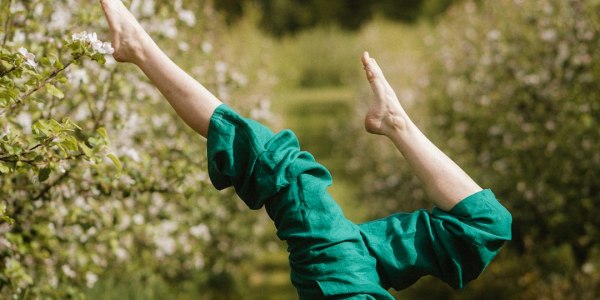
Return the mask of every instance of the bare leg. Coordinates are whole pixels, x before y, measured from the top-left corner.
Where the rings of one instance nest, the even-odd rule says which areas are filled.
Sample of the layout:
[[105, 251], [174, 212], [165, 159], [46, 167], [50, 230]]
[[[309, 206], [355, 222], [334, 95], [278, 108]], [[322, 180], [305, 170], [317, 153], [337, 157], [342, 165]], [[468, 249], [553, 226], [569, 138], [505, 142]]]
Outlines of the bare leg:
[[448, 211], [460, 201], [470, 195], [482, 190], [480, 186], [471, 179], [464, 171], [429, 140], [415, 125], [403, 109], [395, 93], [387, 81], [376, 61], [365, 52], [362, 59], [366, 74], [375, 95], [374, 100], [365, 118], [365, 129], [371, 133], [387, 136], [401, 152], [415, 171], [426, 191], [436, 205], [441, 209]]
[[115, 50], [114, 56], [117, 61], [134, 63], [140, 68], [160, 91], [179, 115], [190, 127], [203, 136], [207, 137], [209, 123], [213, 112], [222, 103], [216, 97], [179, 67], [158, 47], [120, 0], [100, 0], [110, 28], [112, 44]]

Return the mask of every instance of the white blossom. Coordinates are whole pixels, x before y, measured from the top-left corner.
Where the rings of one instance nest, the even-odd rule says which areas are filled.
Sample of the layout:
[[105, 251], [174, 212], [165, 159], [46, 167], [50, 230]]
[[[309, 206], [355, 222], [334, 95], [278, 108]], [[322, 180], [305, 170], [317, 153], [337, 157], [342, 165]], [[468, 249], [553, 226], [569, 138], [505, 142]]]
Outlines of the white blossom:
[[85, 276], [86, 280], [86, 284], [88, 288], [93, 288], [95, 284], [98, 280], [98, 276], [94, 273], [88, 271]]
[[177, 230], [178, 226], [177, 222], [166, 220], [168, 221], [164, 221], [158, 226], [160, 226], [160, 230], [165, 233], [171, 233]]
[[26, 36], [24, 32], [19, 30], [15, 30], [14, 34], [13, 35], [13, 42], [16, 44], [23, 44], [26, 40]]
[[17, 50], [19, 54], [20, 54], [27, 60], [24, 62], [34, 68], [37, 67], [37, 63], [35, 60], [35, 55], [29, 52], [28, 51], [28, 50], [23, 47], [21, 47]]
[[191, 48], [190, 47], [188, 43], [184, 41], [180, 41], [178, 44], [179, 49], [182, 51], [187, 51]]
[[202, 48], [203, 52], [207, 53], [207, 54], [212, 52], [213, 48], [213, 46], [210, 42], [206, 41], [202, 43]]
[[63, 272], [67, 277], [74, 278], [76, 277], [76, 273], [70, 266], [65, 264], [65, 265], [62, 266], [62, 270]]
[[131, 223], [131, 219], [129, 215], [128, 214], [124, 214], [121, 218], [119, 223], [117, 226], [117, 227], [120, 231], [124, 231], [125, 230], [129, 227]]
[[208, 227], [204, 224], [199, 224], [199, 225], [191, 227], [190, 230], [190, 234], [196, 238], [200, 238], [206, 241], [210, 241], [210, 232]]
[[168, 236], [157, 236], [154, 238], [154, 242], [157, 247], [159, 252], [158, 251], [157, 256], [162, 257], [164, 253], [165, 254], [167, 255], [171, 255], [175, 252], [176, 248], [176, 241], [172, 238]]
[[178, 31], [176, 25], [176, 20], [172, 18], [166, 19], [161, 22], [156, 22], [141, 24], [146, 28], [148, 32], [155, 32], [163, 35], [168, 38], [173, 39], [177, 36]]
[[143, 1], [142, 9], [142, 14], [146, 15], [150, 15], [154, 14], [155, 10], [155, 5], [154, 0], [147, 0]]
[[549, 30], [544, 30], [540, 35], [541, 39], [544, 41], [549, 42], [553, 42], [556, 40], [557, 36], [557, 35], [556, 31], [552, 29], [547, 29]]
[[41, 16], [43, 14], [44, 10], [44, 5], [43, 3], [39, 3], [35, 6], [34, 11], [34, 15], [37, 17]]
[[140, 162], [141, 159], [139, 153], [136, 149], [132, 148], [123, 148], [122, 151], [123, 154], [129, 157], [134, 161], [136, 162]]
[[588, 262], [582, 265], [582, 271], [583, 273], [588, 275], [594, 273], [595, 269], [594, 265], [592, 263]]
[[136, 214], [133, 216], [133, 220], [134, 224], [139, 225], [143, 224], [145, 220], [144, 221], [144, 217], [140, 214]]
[[72, 82], [72, 83], [79, 84], [87, 85], [89, 82], [89, 77], [87, 71], [84, 69], [78, 69], [70, 72], [67, 75], [68, 80]]
[[10, 12], [13, 14], [17, 12], [26, 11], [26, 9], [22, 2], [17, 2], [11, 6], [10, 7]]
[[63, 5], [59, 5], [59, 6], [54, 8], [54, 12], [51, 17], [51, 19], [47, 26], [51, 30], [59, 30], [57, 31], [63, 30], [68, 27], [71, 22], [72, 14], [68, 8]]
[[194, 267], [198, 269], [200, 269], [204, 267], [205, 265], [205, 261], [203, 257], [203, 256], [200, 255], [202, 254], [198, 254], [198, 255], [194, 257], [193, 262]]
[[27, 112], [21, 112], [17, 117], [16, 122], [21, 126], [24, 133], [29, 134], [31, 133], [32, 121], [32, 115]]
[[92, 44], [93, 50], [101, 54], [113, 54], [114, 52], [114, 50], [110, 42], [105, 42], [97, 41]]
[[178, 12], [178, 15], [179, 19], [187, 25], [191, 27], [195, 25], [196, 21], [196, 18], [194, 13], [190, 10], [182, 10]]
[[114, 50], [110, 42], [103, 42], [97, 38], [97, 34], [95, 32], [89, 33], [86, 30], [80, 33], [76, 33], [72, 35], [72, 41], [80, 41], [88, 43], [92, 46], [92, 50], [97, 53], [104, 54], [113, 54]]
[[128, 251], [123, 248], [120, 247], [115, 250], [115, 254], [117, 258], [119, 261], [123, 261], [127, 259], [129, 256]]

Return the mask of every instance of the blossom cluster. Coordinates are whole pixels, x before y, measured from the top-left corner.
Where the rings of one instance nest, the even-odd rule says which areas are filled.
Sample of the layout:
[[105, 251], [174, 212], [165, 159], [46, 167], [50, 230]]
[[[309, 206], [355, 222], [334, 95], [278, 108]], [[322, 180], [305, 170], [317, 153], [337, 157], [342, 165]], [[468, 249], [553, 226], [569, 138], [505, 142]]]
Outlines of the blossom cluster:
[[81, 41], [90, 44], [94, 52], [102, 54], [114, 54], [114, 49], [110, 42], [103, 42], [97, 38], [97, 34], [95, 32], [89, 33], [86, 31], [82, 31], [84, 32], [73, 34], [72, 37], [72, 41]]

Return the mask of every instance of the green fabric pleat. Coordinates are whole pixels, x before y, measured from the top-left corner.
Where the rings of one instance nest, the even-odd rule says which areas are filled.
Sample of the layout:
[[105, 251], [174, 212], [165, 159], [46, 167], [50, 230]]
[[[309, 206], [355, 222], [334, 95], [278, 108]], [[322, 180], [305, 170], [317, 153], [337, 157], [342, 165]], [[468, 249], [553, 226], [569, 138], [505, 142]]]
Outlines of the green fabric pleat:
[[212, 116], [208, 136], [209, 177], [217, 190], [233, 186], [241, 199], [252, 209], [264, 207], [276, 225], [278, 238], [287, 242], [291, 269], [291, 279], [301, 299], [394, 299], [386, 290], [391, 287], [402, 290], [424, 275], [431, 274], [458, 288], [479, 275], [499, 250], [505, 240], [510, 240], [510, 214], [499, 203], [490, 190], [484, 190], [463, 200], [449, 212], [438, 210], [396, 214], [380, 220], [357, 225], [346, 219], [340, 208], [327, 191], [332, 182], [330, 173], [307, 152], [301, 151], [296, 136], [289, 129], [275, 134], [259, 123], [242, 117], [225, 105], [220, 105]]

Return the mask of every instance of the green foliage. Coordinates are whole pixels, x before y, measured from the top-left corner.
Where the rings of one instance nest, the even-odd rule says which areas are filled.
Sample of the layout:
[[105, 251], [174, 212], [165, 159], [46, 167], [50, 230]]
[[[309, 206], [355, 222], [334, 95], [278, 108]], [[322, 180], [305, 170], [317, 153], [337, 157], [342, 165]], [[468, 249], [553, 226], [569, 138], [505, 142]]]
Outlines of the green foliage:
[[[352, 206], [368, 219], [429, 206], [417, 178], [386, 139], [365, 135], [361, 120], [370, 95], [358, 60], [361, 49], [370, 50], [380, 63], [414, 121], [480, 183], [493, 189], [514, 214], [514, 239], [478, 280], [459, 293], [430, 278], [396, 295], [400, 299], [561, 298], [595, 299], [600, 292], [600, 255], [597, 208], [600, 142], [597, 131], [600, 108], [596, 84], [600, 78], [597, 51], [599, 40], [598, 0], [543, 1], [460, 1], [434, 23], [418, 22], [412, 26], [394, 24], [377, 18], [352, 35], [331, 25], [353, 12], [339, 7], [339, 1], [308, 1], [291, 5], [284, 0], [276, 15], [256, 13], [256, 6], [242, 7], [239, 1], [212, 1], [217, 6], [235, 5], [246, 17], [227, 29], [208, 1], [134, 1], [134, 12], [170, 55], [225, 101], [240, 100], [234, 104], [251, 117], [273, 121], [268, 100], [276, 79], [282, 88], [362, 84], [357, 120], [348, 121], [347, 92], [315, 90], [303, 97], [283, 93], [281, 105], [294, 110], [303, 136], [318, 139], [313, 150], [318, 154], [340, 153], [328, 163], [339, 167], [344, 161], [349, 175], [344, 181], [362, 202]], [[241, 297], [245, 283], [258, 279], [255, 256], [264, 250], [265, 216], [252, 214], [229, 192], [215, 193], [207, 178], [203, 142], [179, 121], [139, 71], [97, 52], [93, 45], [71, 35], [84, 30], [107, 32], [97, 1], [28, 1], [4, 0], [0, 2], [0, 282], [0, 298], [139, 298], [143, 299]], [[422, 14], [445, 10], [451, 1], [424, 1], [416, 10], [402, 11], [373, 0], [373, 8], [362, 10], [350, 22], [363, 22], [371, 14]], [[293, 28], [329, 24], [291, 37], [272, 41], [255, 29], [264, 16], [278, 22], [280, 32]], [[333, 148], [323, 147], [323, 125], [332, 131]], [[306, 118], [305, 113], [339, 120]], [[334, 168], [337, 185], [338, 189], [341, 170]], [[289, 285], [287, 274], [279, 281]]]
[[[440, 52], [444, 54], [435, 67], [443, 76], [432, 78], [432, 85], [446, 84], [446, 88], [431, 97], [431, 115], [438, 116], [434, 121], [440, 135], [450, 137], [445, 143], [456, 153], [475, 152], [464, 161], [473, 167], [474, 174], [484, 184], [493, 186], [512, 211], [515, 219], [512, 246], [521, 254], [537, 257], [541, 268], [540, 280], [550, 282], [558, 274], [578, 285], [576, 278], [590, 261], [600, 242], [600, 221], [596, 216], [600, 213], [592, 199], [600, 199], [600, 182], [596, 174], [600, 168], [600, 137], [597, 130], [600, 119], [600, 96], [597, 92], [597, 83], [600, 78], [600, 56], [596, 50], [600, 44], [598, 15], [590, 12], [599, 10], [596, 1], [543, 1], [538, 3], [488, 4], [478, 7], [469, 2], [463, 11], [452, 12], [463, 19], [460, 25], [455, 21], [444, 24], [446, 29], [440, 31]], [[552, 290], [565, 297], [586, 298], [586, 291]], [[448, 34], [459, 26], [464, 27], [466, 22], [467, 27], [478, 29], [462, 34]], [[558, 257], [563, 263], [572, 262], [567, 266], [557, 266]]]
[[[282, 39], [276, 56], [277, 64], [281, 69], [277, 70], [282, 87], [311, 87], [338, 86], [347, 84], [358, 75], [357, 70], [357, 64], [348, 64], [347, 61], [356, 61], [358, 50], [355, 38], [350, 34], [339, 29], [318, 27], [301, 33], [291, 38]], [[331, 51], [340, 47], [339, 51]]]
[[[210, 290], [215, 281], [232, 287], [249, 273], [242, 264], [252, 262], [265, 225], [260, 215], [239, 213], [248, 209], [229, 192], [216, 193], [208, 180], [203, 141], [181, 122], [139, 71], [115, 62], [106, 43], [102, 43], [93, 32], [108, 32], [98, 1], [9, 1], [1, 1], [0, 67], [0, 299], [51, 299], [84, 298], [96, 283], [106, 287], [114, 277], [118, 280], [146, 276], [170, 286], [194, 284], [196, 290]], [[249, 71], [260, 74], [262, 66], [255, 56], [248, 55], [244, 64], [232, 65], [233, 54], [244, 48], [214, 51], [226, 38], [219, 16], [211, 13], [208, 2], [188, 1], [174, 5], [166, 0], [131, 7], [147, 30], [194, 75], [203, 77], [203, 83], [226, 101], [244, 92], [246, 98], [236, 106], [261, 121], [268, 117], [268, 92], [272, 81], [245, 74]], [[223, 293], [234, 295], [239, 292], [232, 288]]]
[[314, 27], [318, 25], [335, 26], [346, 29], [357, 30], [375, 15], [381, 15], [393, 20], [405, 22], [414, 22], [420, 19], [432, 19], [446, 10], [456, 0], [401, 0], [381, 0], [371, 1], [349, 0], [330, 0], [326, 1], [314, 0], [307, 1], [285, 0], [257, 0], [245, 2], [227, 0], [216, 2], [216, 7], [226, 15], [229, 21], [234, 21], [255, 7], [259, 8], [262, 16], [260, 22], [261, 28], [267, 32], [280, 37]]
[[[600, 245], [599, 195], [600, 137], [598, 130], [600, 115], [600, 95], [597, 91], [597, 83], [600, 79], [599, 35], [598, 2], [589, 0], [547, 0], [534, 2], [522, 1], [468, 1], [455, 6], [428, 31], [421, 34], [421, 42], [411, 45], [425, 52], [416, 58], [427, 71], [417, 75], [410, 67], [415, 58], [408, 55], [406, 50], [398, 54], [400, 63], [388, 65], [389, 60], [379, 59], [384, 69], [396, 72], [398, 66], [409, 66], [408, 74], [413, 74], [412, 86], [408, 87], [399, 84], [399, 96], [415, 120], [439, 146], [462, 166], [484, 187], [491, 187], [514, 216], [513, 241], [508, 244], [510, 256], [504, 255], [484, 274], [483, 278], [452, 298], [479, 298], [502, 285], [502, 280], [510, 280], [515, 284], [499, 288], [498, 298], [512, 298], [515, 294], [524, 299], [557, 298], [593, 299], [599, 295], [598, 253]], [[363, 198], [375, 199], [384, 203], [374, 215], [381, 216], [392, 210], [408, 210], [426, 205], [425, 196], [416, 179], [388, 145], [366, 138], [359, 146], [348, 147], [347, 151], [355, 151], [357, 159], [350, 165], [350, 170], [362, 175]], [[375, 153], [379, 154], [364, 160], [364, 153]], [[418, 286], [406, 293], [419, 293]], [[432, 292], [428, 284], [422, 291]]]

